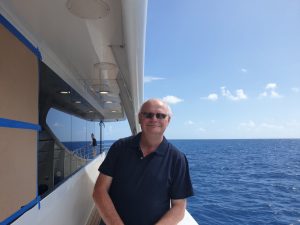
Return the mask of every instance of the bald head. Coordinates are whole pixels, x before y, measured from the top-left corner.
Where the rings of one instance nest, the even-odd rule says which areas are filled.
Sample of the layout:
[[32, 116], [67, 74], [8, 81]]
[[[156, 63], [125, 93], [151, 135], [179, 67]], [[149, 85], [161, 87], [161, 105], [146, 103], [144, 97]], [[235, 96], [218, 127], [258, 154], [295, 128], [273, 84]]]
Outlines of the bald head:
[[160, 99], [150, 99], [146, 101], [142, 104], [142, 105], [139, 112], [140, 113], [144, 111], [150, 106], [153, 108], [158, 109], [163, 109], [168, 116], [170, 117], [172, 116], [172, 112], [170, 106], [165, 102]]

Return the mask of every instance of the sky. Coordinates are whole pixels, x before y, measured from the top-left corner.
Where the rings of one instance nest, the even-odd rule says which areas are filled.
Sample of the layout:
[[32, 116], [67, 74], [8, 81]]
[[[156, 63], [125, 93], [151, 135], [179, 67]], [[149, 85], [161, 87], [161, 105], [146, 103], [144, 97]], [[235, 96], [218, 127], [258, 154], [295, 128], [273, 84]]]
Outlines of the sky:
[[286, 0], [231, 0], [227, 1], [213, 0], [208, 1], [194, 0], [183, 1], [169, 0], [163, 1], [153, 0], [148, 2], [147, 30], [145, 68], [145, 78], [144, 93], [145, 99], [154, 97], [165, 99], [171, 106], [174, 114], [165, 136], [173, 139], [266, 138], [300, 138], [300, 1]]
[[[161, 98], [170, 104], [173, 114], [170, 124], [166, 131], [165, 136], [169, 139], [209, 139], [300, 138], [300, 0], [294, 0], [189, 0], [185, 1], [171, 0], [148, 0], [146, 36], [144, 78], [144, 99], [155, 98]], [[106, 123], [104, 139], [115, 139], [131, 135], [127, 121], [114, 124]]]
[[[144, 99], [159, 98], [166, 100], [170, 105], [174, 114], [165, 134], [168, 139], [219, 139], [252, 138], [300, 138], [300, 0], [230, 0], [226, 1], [214, 0], [190, 0], [184, 1], [172, 0], [148, 0], [147, 26], [145, 56]], [[128, 132], [124, 129], [124, 136]]]

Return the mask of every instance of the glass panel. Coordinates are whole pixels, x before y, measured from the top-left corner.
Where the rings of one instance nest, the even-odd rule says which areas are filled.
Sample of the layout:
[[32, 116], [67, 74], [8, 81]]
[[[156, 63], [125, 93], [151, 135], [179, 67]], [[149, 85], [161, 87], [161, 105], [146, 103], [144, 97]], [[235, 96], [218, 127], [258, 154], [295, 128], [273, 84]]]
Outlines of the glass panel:
[[[52, 152], [54, 158], [47, 158], [47, 161], [54, 166], [48, 165], [46, 169], [39, 171], [40, 177], [39, 181], [40, 189], [40, 195], [44, 196], [51, 191], [64, 180], [87, 163], [90, 160], [100, 154], [100, 149], [101, 143], [103, 151], [107, 151], [113, 141], [105, 142], [101, 142], [100, 122], [87, 121], [63, 112], [53, 108], [51, 108], [47, 115], [46, 122], [50, 130], [50, 136], [54, 138], [49, 141], [53, 144], [48, 146], [47, 153]], [[43, 191], [41, 186], [46, 183], [43, 179], [47, 174], [50, 180], [47, 184], [47, 190]], [[104, 137], [105, 126], [102, 123], [102, 137]], [[42, 151], [40, 151], [40, 162], [42, 159]], [[97, 141], [93, 143], [92, 135]], [[108, 125], [107, 130], [112, 129]]]
[[[59, 168], [58, 164], [62, 164], [59, 162], [55, 162], [55, 156], [54, 159], [54, 183], [57, 183], [57, 178], [61, 176], [66, 177], [68, 176], [81, 167], [86, 164], [87, 160], [93, 159], [95, 157], [100, 153], [99, 138], [100, 140], [99, 123], [97, 122], [87, 121], [60, 111], [52, 108], [49, 112], [47, 116], [47, 123], [50, 129], [58, 140], [56, 142], [54, 151], [62, 150], [64, 156], [56, 159], [61, 161], [64, 160], [63, 167]], [[92, 134], [96, 141], [95, 146], [93, 146]]]
[[[98, 144], [99, 140], [98, 132], [96, 132], [97, 124], [98, 123], [89, 121], [87, 123], [87, 133], [86, 140], [88, 148], [88, 154], [89, 158], [94, 157], [98, 154], [99, 154], [99, 148]], [[96, 141], [96, 146], [93, 146], [92, 134]]]
[[72, 131], [71, 133], [72, 127], [72, 116], [52, 108], [52, 109], [49, 110], [46, 120], [47, 124], [58, 140], [65, 144], [67, 148], [72, 149]]

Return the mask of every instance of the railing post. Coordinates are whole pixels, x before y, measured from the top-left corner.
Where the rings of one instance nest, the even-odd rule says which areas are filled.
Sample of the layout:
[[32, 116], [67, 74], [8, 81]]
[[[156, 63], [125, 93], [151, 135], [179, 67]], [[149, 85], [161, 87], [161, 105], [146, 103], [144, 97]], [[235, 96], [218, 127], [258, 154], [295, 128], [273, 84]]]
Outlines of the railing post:
[[100, 155], [103, 151], [103, 127], [105, 127], [105, 125], [103, 121], [102, 120], [99, 122], [100, 130]]

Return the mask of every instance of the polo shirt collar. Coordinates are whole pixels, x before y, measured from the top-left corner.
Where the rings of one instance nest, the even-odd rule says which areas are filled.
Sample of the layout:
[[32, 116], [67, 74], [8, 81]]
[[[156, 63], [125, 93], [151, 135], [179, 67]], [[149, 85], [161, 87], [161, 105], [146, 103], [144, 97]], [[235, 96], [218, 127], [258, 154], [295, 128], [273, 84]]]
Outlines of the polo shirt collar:
[[[165, 155], [166, 152], [168, 148], [168, 142], [166, 138], [164, 136], [163, 139], [159, 146], [157, 148], [154, 153], [158, 154], [156, 155], [161, 155], [161, 156]], [[132, 149], [139, 150], [140, 150], [140, 144], [141, 136], [142, 132], [138, 133], [133, 139], [132, 141], [132, 145], [134, 148]]]

